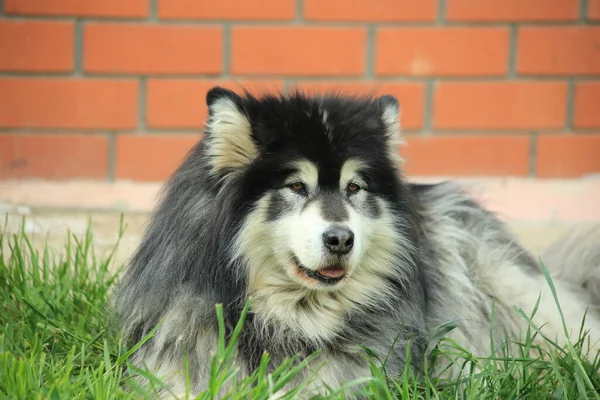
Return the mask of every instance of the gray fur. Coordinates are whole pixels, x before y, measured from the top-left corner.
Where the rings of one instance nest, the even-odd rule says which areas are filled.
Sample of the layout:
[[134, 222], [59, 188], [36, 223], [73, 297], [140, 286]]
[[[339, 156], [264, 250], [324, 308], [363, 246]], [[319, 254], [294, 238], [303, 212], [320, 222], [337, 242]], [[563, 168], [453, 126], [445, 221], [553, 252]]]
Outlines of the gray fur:
[[[133, 362], [161, 376], [174, 392], [184, 393], [183, 353], [189, 357], [192, 394], [205, 390], [211, 358], [217, 347], [216, 302], [224, 305], [227, 333], [231, 333], [246, 297], [253, 296], [253, 306], [240, 339], [235, 361], [243, 376], [252, 372], [264, 350], [270, 352], [274, 366], [295, 354], [307, 355], [318, 349], [323, 352], [313, 365], [325, 364], [310, 390], [323, 391], [323, 383], [332, 387], [369, 374], [361, 344], [387, 360], [386, 371], [393, 378], [405, 368], [407, 346], [412, 343], [411, 366], [418, 374], [422, 369], [430, 331], [453, 319], [460, 325], [448, 335], [477, 355], [488, 356], [492, 308], [496, 306], [492, 332], [496, 343], [520, 338], [526, 325], [514, 310], [516, 306], [529, 314], [539, 293], [544, 293], [536, 323], [547, 324], [546, 333], [564, 343], [558, 314], [546, 290], [539, 263], [508, 233], [499, 220], [450, 183], [430, 186], [407, 185], [392, 155], [399, 105], [387, 96], [375, 102], [338, 98], [245, 100], [221, 88], [208, 94], [209, 109], [226, 115], [227, 129], [219, 128], [217, 119], [208, 124], [207, 139], [196, 146], [167, 183], [161, 201], [117, 291], [115, 301], [124, 337], [134, 344], [160, 322], [156, 335], [133, 356]], [[308, 216], [300, 220], [306, 228], [330, 222], [363, 228], [366, 237], [356, 236], [363, 253], [353, 273], [338, 286], [302, 286], [287, 276], [278, 251], [294, 214]], [[544, 260], [551, 266], [569, 326], [576, 330], [590, 301], [598, 302], [598, 251], [572, 250], [582, 243], [599, 250], [598, 242], [587, 237], [570, 242], [565, 250], [550, 252]], [[277, 179], [273, 169], [285, 170], [293, 164], [259, 164], [277, 152], [266, 150], [276, 139], [268, 135], [285, 134], [291, 125], [308, 135], [328, 131], [320, 146], [330, 146], [333, 159], [313, 160], [314, 154], [293, 159], [298, 163], [296, 174], [309, 183], [305, 194], [291, 194], [283, 181], [261, 190], [262, 179]], [[600, 320], [594, 314], [586, 320], [594, 339], [600, 338]], [[357, 193], [346, 194], [347, 180], [358, 177], [363, 189]], [[572, 254], [589, 255], [577, 259], [577, 273], [571, 273]], [[251, 153], [245, 153], [243, 143], [252, 143]], [[458, 374], [458, 366], [452, 367], [447, 376]], [[436, 367], [439, 372], [448, 364], [443, 360]], [[307, 253], [322, 251], [315, 246]], [[364, 169], [365, 181], [359, 179]]]
[[348, 214], [346, 208], [345, 199], [341, 196], [333, 193], [327, 192], [321, 193], [321, 195], [319, 200], [321, 204], [322, 216], [327, 219], [331, 221], [343, 221], [348, 218]]
[[551, 244], [541, 256], [541, 259], [554, 278], [574, 285], [575, 289], [583, 290], [590, 295], [589, 302], [593, 305], [600, 306], [600, 244], [600, 226], [595, 224], [569, 232]]

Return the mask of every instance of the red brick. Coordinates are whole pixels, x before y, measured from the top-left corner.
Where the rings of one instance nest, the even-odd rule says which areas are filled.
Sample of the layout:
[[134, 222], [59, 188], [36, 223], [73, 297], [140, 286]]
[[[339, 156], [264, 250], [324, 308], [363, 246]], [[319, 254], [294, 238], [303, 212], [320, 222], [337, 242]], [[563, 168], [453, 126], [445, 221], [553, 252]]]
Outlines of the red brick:
[[237, 27], [232, 30], [231, 71], [236, 74], [318, 75], [332, 75], [336, 76], [359, 75], [363, 73], [365, 68], [366, 44], [366, 30], [361, 28], [292, 27]]
[[47, 16], [71, 16], [94, 17], [147, 17], [149, 9], [149, 0], [42, 0], [4, 0], [4, 9], [7, 14], [36, 15]]
[[403, 129], [417, 129], [422, 127], [424, 116], [424, 100], [425, 94], [424, 85], [419, 83], [400, 83], [366, 82], [354, 82], [346, 81], [344, 82], [304, 82], [296, 84], [295, 87], [309, 93], [315, 93], [334, 92], [352, 94], [370, 94], [377, 95], [390, 94], [396, 96], [401, 104], [401, 124]]
[[528, 174], [530, 137], [517, 135], [457, 135], [449, 136], [443, 135], [441, 136], [410, 136], [406, 138], [407, 145], [401, 147], [400, 152], [406, 161], [405, 168], [408, 175], [417, 176], [435, 175], [440, 176], [468, 176], [472, 175], [495, 176], [524, 176]]
[[525, 27], [519, 29], [518, 59], [517, 72], [521, 74], [560, 74], [564, 75], [573, 74], [600, 74], [600, 27]]
[[206, 100], [206, 94], [213, 86], [218, 85], [241, 93], [242, 87], [255, 94], [259, 94], [266, 91], [273, 92], [282, 89], [283, 83], [279, 81], [245, 81], [237, 82], [216, 80], [178, 79], [150, 79], [147, 83], [147, 122], [150, 127], [157, 128], [202, 128], [207, 115]]
[[576, 178], [588, 174], [593, 174], [600, 173], [600, 132], [595, 134], [555, 135], [539, 135], [537, 145], [537, 176], [541, 178]]
[[31, 21], [20, 21], [0, 20], [0, 67], [0, 71], [36, 71], [59, 72], [72, 70], [73, 66], [74, 32], [74, 25], [69, 22]]
[[16, 128], [20, 127], [41, 128], [80, 128], [129, 129], [136, 127], [137, 117], [137, 98], [138, 84], [133, 80], [75, 79], [62, 78], [58, 79], [34, 78], [0, 78], [0, 127]]
[[447, 82], [438, 84], [435, 95], [434, 114], [434, 127], [441, 129], [517, 129], [540, 128], [560, 128], [565, 125], [567, 88], [565, 83], [559, 82]]
[[306, 20], [319, 21], [350, 21], [373, 22], [414, 21], [434, 21], [437, 16], [437, 0], [355, 0], [351, 1], [345, 0], [304, 0], [304, 17]]
[[577, 128], [587, 128], [600, 127], [600, 82], [587, 82], [577, 84], [575, 88], [574, 126]]
[[108, 155], [109, 147], [107, 138], [103, 136], [68, 134], [0, 134], [0, 179], [38, 178], [43, 179], [103, 179], [107, 177], [108, 169]]
[[384, 28], [378, 32], [376, 50], [376, 73], [380, 75], [395, 75], [399, 74], [417, 76], [424, 76], [445, 75], [449, 76], [464, 75], [501, 75], [506, 73], [508, 65], [509, 37], [509, 32], [506, 28]]
[[181, 163], [188, 152], [202, 137], [202, 135], [170, 135], [118, 135], [116, 143], [116, 178], [125, 180], [148, 181], [164, 181], [172, 174]]
[[600, 0], [588, 0], [587, 19], [592, 20], [600, 20]]
[[447, 0], [446, 7], [446, 20], [451, 21], [505, 21], [509, 22], [514, 21], [572, 21], [577, 19], [579, 14], [579, 0], [464, 0]]
[[161, 18], [168, 19], [193, 19], [212, 20], [216, 19], [239, 20], [290, 20], [295, 18], [295, 13], [296, 9], [295, 0], [221, 0], [217, 1], [211, 0], [158, 0], [158, 13]]
[[86, 25], [84, 35], [84, 69], [89, 72], [158, 74], [181, 73], [220, 73], [222, 66], [222, 29], [218, 27], [205, 27], [190, 25], [165, 25], [93, 23]]

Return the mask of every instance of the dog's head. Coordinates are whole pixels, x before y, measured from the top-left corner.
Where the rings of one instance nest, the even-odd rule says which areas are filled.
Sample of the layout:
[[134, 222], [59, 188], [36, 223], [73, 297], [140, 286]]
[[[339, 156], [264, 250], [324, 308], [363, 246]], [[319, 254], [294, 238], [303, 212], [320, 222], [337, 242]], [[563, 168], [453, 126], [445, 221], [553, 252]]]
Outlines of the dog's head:
[[224, 187], [237, 187], [242, 198], [250, 204], [233, 250], [234, 256], [243, 259], [249, 278], [250, 291], [266, 287], [300, 288], [321, 291], [337, 291], [353, 280], [368, 285], [372, 279], [394, 273], [389, 265], [394, 262], [401, 244], [397, 229], [398, 219], [391, 216], [402, 204], [402, 186], [398, 169], [399, 103], [393, 96], [351, 98], [333, 95], [314, 97], [293, 93], [286, 96], [244, 97], [226, 89], [215, 87], [206, 95], [209, 112], [206, 133], [206, 151], [211, 176]]

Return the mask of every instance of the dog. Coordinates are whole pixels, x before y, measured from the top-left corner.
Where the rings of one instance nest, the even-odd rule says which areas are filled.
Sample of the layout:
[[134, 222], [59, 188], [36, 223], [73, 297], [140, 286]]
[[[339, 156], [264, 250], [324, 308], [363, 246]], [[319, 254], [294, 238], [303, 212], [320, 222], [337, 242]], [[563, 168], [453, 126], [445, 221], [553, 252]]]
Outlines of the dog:
[[[222, 304], [226, 333], [230, 336], [248, 298], [252, 300], [234, 353], [240, 376], [249, 376], [259, 365], [263, 352], [269, 353], [272, 369], [294, 354], [302, 358], [317, 352], [318, 374], [306, 391], [317, 394], [371, 374], [364, 348], [384, 359], [388, 376], [399, 376], [405, 367], [422, 372], [434, 330], [453, 320], [457, 326], [446, 335], [475, 355], [490, 356], [490, 334], [497, 342], [517, 340], [530, 325], [515, 309], [521, 309], [528, 314], [540, 299], [533, 321], [546, 336], [564, 345], [568, 339], [540, 262], [512, 236], [499, 219], [453, 183], [425, 184], [408, 183], [402, 171], [399, 100], [392, 96], [326, 94], [312, 95], [298, 91], [257, 96], [214, 86], [205, 96], [209, 112], [203, 137], [165, 184], [161, 199], [117, 289], [114, 303], [124, 339], [136, 344], [156, 326], [155, 334], [132, 355], [133, 364], [150, 369], [173, 393], [186, 393], [185, 357], [188, 361], [190, 391], [196, 394], [206, 389], [219, 334], [215, 305]], [[545, 262], [555, 279], [554, 285], [570, 332], [577, 331], [585, 318], [593, 351], [600, 333], [600, 318], [596, 312], [600, 264], [600, 246], [587, 233], [564, 249], [553, 246]], [[460, 369], [449, 360], [435, 363], [441, 375], [456, 376]], [[585, 254], [574, 271], [571, 261], [573, 254]], [[311, 374], [307, 367], [289, 387]]]

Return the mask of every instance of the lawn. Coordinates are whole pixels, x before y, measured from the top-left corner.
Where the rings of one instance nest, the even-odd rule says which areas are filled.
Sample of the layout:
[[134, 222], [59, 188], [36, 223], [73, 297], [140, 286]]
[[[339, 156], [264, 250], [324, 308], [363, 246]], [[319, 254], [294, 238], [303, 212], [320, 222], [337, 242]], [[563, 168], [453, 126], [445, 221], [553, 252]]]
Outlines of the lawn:
[[[152, 398], [153, 388], [160, 386], [160, 381], [129, 365], [128, 358], [135, 348], [127, 348], [121, 344], [114, 329], [108, 304], [110, 293], [118, 274], [112, 266], [112, 254], [95, 254], [91, 229], [82, 238], [71, 234], [61, 250], [48, 248], [38, 251], [23, 232], [10, 236], [0, 225], [0, 299], [2, 306], [0, 314], [0, 399], [101, 399]], [[476, 359], [453, 344], [444, 342], [431, 350], [433, 356], [440, 357], [450, 353], [461, 353], [462, 359], [475, 362], [480, 372], [454, 382], [443, 382], [428, 376], [417, 378], [407, 371], [401, 376], [388, 376], [372, 364], [372, 376], [364, 378], [362, 389], [370, 398], [397, 399], [600, 399], [600, 359], [589, 365], [580, 357], [586, 348], [583, 333], [564, 349], [558, 349], [548, 340], [540, 358], [531, 358], [528, 352], [537, 329], [533, 325], [523, 341], [521, 354], [497, 355], [493, 358]], [[235, 338], [228, 344], [221, 337], [221, 348], [212, 366], [213, 372], [209, 390], [199, 398], [210, 399], [226, 381], [234, 384], [229, 399], [249, 398], [266, 399], [305, 366], [282, 365], [273, 374], [266, 373], [267, 353], [260, 368], [248, 380], [237, 379], [228, 357], [235, 343]], [[352, 382], [342, 388], [335, 388], [329, 398], [343, 398], [354, 387]], [[142, 388], [131, 378], [137, 374], [143, 374], [154, 383], [148, 388]], [[285, 398], [294, 398], [296, 392], [291, 392]]]

